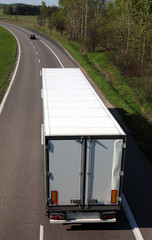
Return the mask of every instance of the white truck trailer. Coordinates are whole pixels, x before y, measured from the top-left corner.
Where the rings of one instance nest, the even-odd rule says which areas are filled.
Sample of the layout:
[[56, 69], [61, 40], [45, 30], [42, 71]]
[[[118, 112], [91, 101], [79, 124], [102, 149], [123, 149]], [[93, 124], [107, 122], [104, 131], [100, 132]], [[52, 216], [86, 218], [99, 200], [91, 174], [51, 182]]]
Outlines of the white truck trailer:
[[65, 224], [72, 223], [83, 223], [116, 222], [116, 213], [121, 209], [121, 202], [122, 184], [124, 169], [124, 159], [126, 144], [126, 136], [124, 132], [100, 99], [79, 68], [71, 68], [58, 69], [46, 68], [42, 69], [43, 115], [43, 133], [45, 150], [46, 168], [46, 199], [47, 213], [51, 223], [60, 223]]

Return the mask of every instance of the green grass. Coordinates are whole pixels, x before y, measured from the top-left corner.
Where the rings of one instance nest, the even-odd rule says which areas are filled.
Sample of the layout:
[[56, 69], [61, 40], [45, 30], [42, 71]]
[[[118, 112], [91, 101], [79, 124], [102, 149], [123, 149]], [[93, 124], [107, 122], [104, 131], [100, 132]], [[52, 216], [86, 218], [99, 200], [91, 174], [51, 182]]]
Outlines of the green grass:
[[0, 103], [1, 101], [3, 96], [9, 84], [10, 79], [10, 75], [13, 70], [16, 58], [16, 52], [17, 44], [15, 39], [7, 30], [0, 26]]
[[0, 17], [0, 21], [10, 22], [10, 23], [20, 26], [27, 28], [29, 28], [37, 25], [37, 17], [35, 16], [29, 16], [13, 15], [7, 15], [1, 14]]

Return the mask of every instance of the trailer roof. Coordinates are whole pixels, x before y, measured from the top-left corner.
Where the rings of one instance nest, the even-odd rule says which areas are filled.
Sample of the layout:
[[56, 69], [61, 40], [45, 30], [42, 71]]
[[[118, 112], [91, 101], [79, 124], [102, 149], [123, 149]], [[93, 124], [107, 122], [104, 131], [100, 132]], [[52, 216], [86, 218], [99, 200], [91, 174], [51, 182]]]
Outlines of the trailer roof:
[[125, 134], [119, 125], [105, 106], [81, 71], [77, 68], [43, 68], [42, 71], [43, 97], [43, 103], [44, 125], [44, 132], [45, 136], [94, 136], [121, 135], [125, 135]]

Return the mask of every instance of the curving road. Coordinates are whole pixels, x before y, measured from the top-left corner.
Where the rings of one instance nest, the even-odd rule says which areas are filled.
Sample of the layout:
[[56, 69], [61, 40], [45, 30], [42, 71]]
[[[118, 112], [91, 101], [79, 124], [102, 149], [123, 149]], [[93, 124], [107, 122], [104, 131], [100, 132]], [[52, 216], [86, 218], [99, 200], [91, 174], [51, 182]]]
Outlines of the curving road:
[[[29, 35], [30, 31], [5, 23], [0, 23], [0, 25], [7, 27], [17, 37], [20, 47], [20, 53], [19, 66], [12, 85], [0, 116], [0, 240], [56, 240], [60, 239], [67, 240], [71, 239], [75, 240], [79, 239], [96, 240], [111, 240], [128, 240], [137, 239], [142, 240], [142, 236], [146, 240], [152, 239], [152, 222], [151, 218], [152, 208], [151, 204], [152, 194], [151, 188], [152, 182], [152, 169], [144, 158], [144, 157], [130, 137], [128, 137], [128, 144], [126, 160], [126, 172], [124, 182], [124, 191], [125, 195], [142, 235], [132, 230], [123, 209], [119, 215], [117, 224], [95, 225], [91, 224], [87, 225], [50, 225], [49, 221], [45, 215], [44, 190], [44, 171], [43, 148], [41, 144], [41, 125], [43, 121], [42, 117], [41, 84], [41, 70], [43, 67], [54, 68], [59, 68], [63, 67], [67, 68], [76, 67], [77, 65], [70, 57], [64, 49], [54, 41], [37, 33], [37, 40], [30, 40]], [[131, 227], [137, 227], [132, 218]]]

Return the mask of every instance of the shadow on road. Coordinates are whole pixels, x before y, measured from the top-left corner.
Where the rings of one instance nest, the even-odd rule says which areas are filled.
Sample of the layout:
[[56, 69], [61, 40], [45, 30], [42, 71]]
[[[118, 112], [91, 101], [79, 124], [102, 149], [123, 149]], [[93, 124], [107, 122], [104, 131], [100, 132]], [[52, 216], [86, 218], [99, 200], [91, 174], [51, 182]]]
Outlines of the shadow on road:
[[89, 231], [96, 230], [94, 231], [101, 230], [99, 231], [104, 230], [130, 230], [130, 226], [128, 222], [124, 212], [122, 208], [122, 211], [118, 214], [117, 218], [117, 222], [115, 223], [98, 223], [94, 224], [96, 223], [91, 224], [93, 223], [87, 224], [81, 224], [69, 225], [69, 228], [67, 228], [67, 231]]
[[[121, 109], [112, 108], [108, 110], [112, 113], [112, 114], [117, 120], [126, 133], [130, 135], [136, 142], [136, 143], [144, 153], [149, 161], [150, 162], [152, 163], [152, 124], [149, 123], [147, 119], [138, 114], [129, 114], [123, 110]], [[126, 128], [126, 124], [124, 123], [127, 123], [127, 127]], [[120, 117], [121, 114], [122, 117]]]
[[[120, 109], [109, 109], [110, 111], [117, 120], [126, 133], [127, 135], [127, 145], [125, 163], [125, 165], [123, 191], [127, 201], [139, 228], [152, 228], [152, 222], [151, 218], [152, 210], [152, 206], [151, 202], [152, 196], [152, 166], [149, 162], [149, 160], [152, 164], [152, 149], [151, 145], [152, 141], [152, 125], [144, 118], [136, 114], [134, 115], [129, 115], [124, 111]], [[121, 118], [118, 113], [119, 111], [123, 117], [123, 120]], [[123, 121], [124, 120], [127, 121], [127, 128]], [[147, 161], [146, 155], [149, 159]], [[144, 150], [144, 153], [140, 150]], [[132, 130], [128, 129], [134, 129]]]

